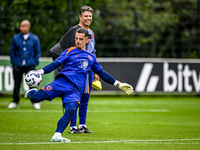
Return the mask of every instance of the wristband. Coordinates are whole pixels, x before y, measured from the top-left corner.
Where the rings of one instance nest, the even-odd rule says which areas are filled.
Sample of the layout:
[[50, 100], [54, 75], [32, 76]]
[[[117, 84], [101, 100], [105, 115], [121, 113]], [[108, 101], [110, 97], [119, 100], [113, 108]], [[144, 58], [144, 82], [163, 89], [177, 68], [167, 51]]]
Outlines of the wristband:
[[116, 80], [113, 85], [119, 88], [119, 86], [121, 82], [120, 82], [117, 80]]
[[42, 76], [44, 74], [44, 70], [42, 69], [41, 69], [36, 72], [39, 72]]

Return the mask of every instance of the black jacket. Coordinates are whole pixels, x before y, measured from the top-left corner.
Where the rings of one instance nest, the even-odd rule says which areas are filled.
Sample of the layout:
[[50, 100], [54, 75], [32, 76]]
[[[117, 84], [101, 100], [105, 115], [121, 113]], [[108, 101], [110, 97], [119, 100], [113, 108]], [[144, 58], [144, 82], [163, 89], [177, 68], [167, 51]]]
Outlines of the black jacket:
[[54, 60], [59, 57], [60, 54], [66, 49], [70, 47], [71, 47], [75, 46], [75, 34], [77, 29], [80, 28], [82, 28], [78, 25], [75, 26], [70, 29], [70, 30], [65, 33], [65, 34], [56, 45], [53, 46], [50, 50], [53, 60]]
[[[53, 60], [53, 61], [58, 58], [63, 51], [68, 48], [75, 46], [75, 34], [77, 29], [82, 27], [78, 26], [80, 25], [77, 25], [71, 28], [71, 29], [67, 31], [57, 44], [53, 46], [50, 50]], [[62, 65], [58, 67], [57, 70], [60, 72], [62, 70], [63, 66]]]

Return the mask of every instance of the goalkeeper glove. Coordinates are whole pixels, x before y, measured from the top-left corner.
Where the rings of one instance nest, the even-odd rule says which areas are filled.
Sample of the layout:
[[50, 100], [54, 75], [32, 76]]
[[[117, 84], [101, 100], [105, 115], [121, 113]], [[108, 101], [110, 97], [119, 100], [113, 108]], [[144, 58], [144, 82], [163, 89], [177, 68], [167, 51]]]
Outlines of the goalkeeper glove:
[[44, 74], [44, 70], [43, 69], [39, 69], [41, 70], [36, 71], [42, 75]]
[[133, 87], [130, 85], [126, 83], [122, 83], [116, 80], [114, 84], [113, 85], [117, 87], [128, 94], [128, 95], [133, 93]]

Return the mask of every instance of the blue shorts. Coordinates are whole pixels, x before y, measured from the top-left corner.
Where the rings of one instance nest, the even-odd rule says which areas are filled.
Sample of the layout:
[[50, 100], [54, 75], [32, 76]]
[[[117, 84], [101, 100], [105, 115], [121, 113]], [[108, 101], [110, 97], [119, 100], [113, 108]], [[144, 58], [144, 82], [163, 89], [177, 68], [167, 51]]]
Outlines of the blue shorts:
[[55, 98], [57, 97], [61, 97], [62, 99], [63, 105], [68, 102], [73, 102], [71, 101], [80, 102], [82, 95], [82, 91], [79, 90], [78, 87], [67, 78], [62, 76], [61, 76], [57, 78], [53, 81], [53, 82], [47, 85], [42, 88], [41, 89], [45, 91], [49, 96], [50, 97], [50, 101]]

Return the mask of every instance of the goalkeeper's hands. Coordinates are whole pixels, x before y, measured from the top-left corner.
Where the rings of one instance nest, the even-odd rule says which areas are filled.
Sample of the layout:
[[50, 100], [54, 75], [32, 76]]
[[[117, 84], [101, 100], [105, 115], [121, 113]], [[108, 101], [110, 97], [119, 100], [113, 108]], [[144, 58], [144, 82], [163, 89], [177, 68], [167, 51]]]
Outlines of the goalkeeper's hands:
[[116, 80], [114, 84], [113, 85], [117, 87], [128, 94], [128, 95], [133, 93], [133, 88], [130, 84], [124, 83], [122, 83]]
[[43, 69], [39, 69], [41, 70], [36, 71], [42, 75], [44, 74], [44, 70]]

